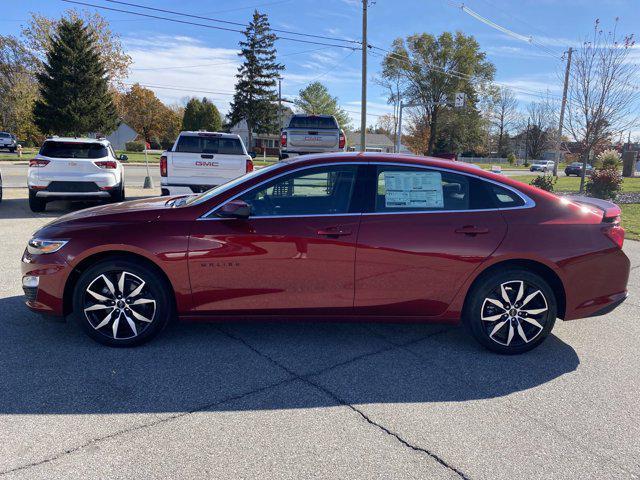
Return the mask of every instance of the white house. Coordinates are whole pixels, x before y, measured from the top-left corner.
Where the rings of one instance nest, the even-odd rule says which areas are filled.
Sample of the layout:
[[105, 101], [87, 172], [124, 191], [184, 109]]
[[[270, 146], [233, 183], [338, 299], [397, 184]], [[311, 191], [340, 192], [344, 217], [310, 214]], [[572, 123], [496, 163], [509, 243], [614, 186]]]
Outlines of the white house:
[[127, 142], [133, 141], [137, 138], [138, 134], [130, 126], [123, 122], [121, 122], [117, 129], [106, 137], [106, 138], [111, 144], [115, 150], [126, 150], [125, 146]]

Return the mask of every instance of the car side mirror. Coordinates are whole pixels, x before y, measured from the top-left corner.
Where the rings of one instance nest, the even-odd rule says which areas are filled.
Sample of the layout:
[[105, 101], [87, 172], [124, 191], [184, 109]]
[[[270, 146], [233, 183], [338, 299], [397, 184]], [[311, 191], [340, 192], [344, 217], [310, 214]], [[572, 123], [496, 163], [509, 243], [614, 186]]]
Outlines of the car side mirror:
[[245, 219], [249, 218], [250, 214], [250, 206], [244, 201], [239, 199], [235, 199], [230, 201], [225, 204], [216, 212], [218, 216], [225, 218], [230, 218]]
[[122, 154], [117, 158], [120, 158], [118, 159], [122, 161], [126, 161], [128, 160], [128, 156], [124, 154]]
[[257, 156], [256, 152], [252, 151], [250, 152], [249, 153], [250, 157], [255, 159]]

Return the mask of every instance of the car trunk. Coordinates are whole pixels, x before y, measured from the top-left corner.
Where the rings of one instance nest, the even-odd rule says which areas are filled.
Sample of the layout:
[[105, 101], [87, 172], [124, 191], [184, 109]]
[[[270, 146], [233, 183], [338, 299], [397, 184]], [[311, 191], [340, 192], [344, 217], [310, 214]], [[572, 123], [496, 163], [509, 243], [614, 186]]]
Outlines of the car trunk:
[[288, 136], [288, 144], [290, 147], [319, 148], [337, 148], [339, 141], [339, 130], [303, 129], [291, 129], [287, 130]]

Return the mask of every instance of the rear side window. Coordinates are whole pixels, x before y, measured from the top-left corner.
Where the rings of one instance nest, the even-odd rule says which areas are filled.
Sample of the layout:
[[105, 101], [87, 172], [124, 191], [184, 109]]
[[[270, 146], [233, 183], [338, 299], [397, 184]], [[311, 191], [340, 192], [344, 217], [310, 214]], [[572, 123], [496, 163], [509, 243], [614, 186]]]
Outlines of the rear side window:
[[472, 177], [445, 171], [408, 167], [392, 167], [378, 166], [377, 171], [377, 187], [375, 205], [375, 212], [432, 211], [457, 211], [496, 208], [482, 181]]
[[302, 116], [295, 116], [290, 119], [289, 128], [318, 129], [337, 129], [338, 126], [334, 118], [330, 117]]
[[494, 184], [487, 185], [493, 197], [495, 203], [498, 208], [509, 208], [523, 206], [525, 202], [521, 197], [514, 192], [509, 190], [505, 188]]
[[46, 141], [42, 146], [40, 150], [40, 155], [52, 158], [66, 158], [89, 159], [96, 159], [108, 156], [108, 151], [106, 146], [98, 143], [61, 142], [57, 141]]
[[176, 148], [175, 152], [188, 153], [222, 154], [235, 155], [244, 155], [244, 151], [241, 142], [238, 138], [227, 138], [200, 136], [183, 135], [185, 136], [180, 136]]

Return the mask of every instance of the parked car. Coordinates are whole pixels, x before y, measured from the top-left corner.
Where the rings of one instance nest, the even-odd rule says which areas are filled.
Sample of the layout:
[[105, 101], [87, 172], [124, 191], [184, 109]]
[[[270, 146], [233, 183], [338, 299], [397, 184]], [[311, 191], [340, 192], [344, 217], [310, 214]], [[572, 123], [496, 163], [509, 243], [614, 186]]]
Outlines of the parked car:
[[6, 149], [10, 151], [8, 152], [14, 153], [18, 146], [17, 140], [15, 136], [8, 132], [0, 132], [0, 149]]
[[60, 199], [77, 200], [106, 200], [121, 203], [125, 198], [124, 169], [119, 160], [127, 160], [126, 155], [117, 156], [109, 142], [104, 139], [52, 137], [44, 141], [37, 155], [29, 161], [28, 177], [29, 203], [32, 212], [45, 211], [47, 202]]
[[[483, 346], [500, 353], [520, 353], [536, 347], [548, 336], [557, 318], [571, 320], [608, 313], [626, 298], [630, 264], [622, 249], [624, 230], [620, 225], [620, 207], [600, 200], [597, 205], [581, 205], [526, 184], [455, 162], [397, 154], [309, 155], [298, 160], [280, 162], [198, 195], [151, 198], [75, 211], [44, 226], [29, 241], [22, 260], [22, 281], [29, 309], [53, 315], [73, 314], [90, 337], [109, 346], [133, 346], [148, 340], [160, 332], [174, 315], [183, 320], [266, 319], [379, 320], [458, 323], [460, 318]], [[541, 242], [539, 238], [562, 238], [562, 242]]]
[[[582, 176], [582, 166], [583, 166], [582, 162], [573, 162], [565, 167], [565, 175], [568, 176], [574, 175], [578, 176]], [[588, 164], [585, 171], [587, 175], [593, 170], [593, 166]]]
[[160, 160], [161, 186], [162, 195], [169, 195], [199, 193], [232, 180], [249, 172], [253, 171], [252, 157], [248, 154], [242, 141], [238, 135], [225, 133], [200, 131], [183, 131], [179, 135], [171, 149], [163, 153]]
[[530, 172], [539, 171], [544, 172], [553, 171], [554, 165], [554, 161], [535, 161], [530, 167]]
[[345, 151], [346, 145], [346, 139], [344, 131], [340, 129], [336, 118], [331, 115], [321, 115], [295, 114], [290, 118], [286, 127], [281, 131], [280, 148], [280, 160], [310, 153], [323, 153]]

